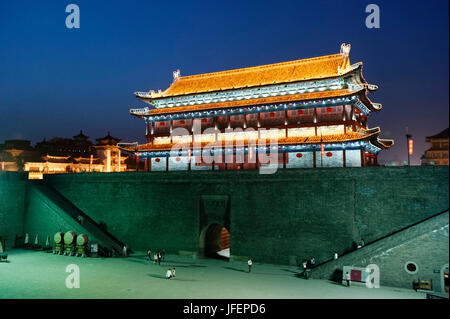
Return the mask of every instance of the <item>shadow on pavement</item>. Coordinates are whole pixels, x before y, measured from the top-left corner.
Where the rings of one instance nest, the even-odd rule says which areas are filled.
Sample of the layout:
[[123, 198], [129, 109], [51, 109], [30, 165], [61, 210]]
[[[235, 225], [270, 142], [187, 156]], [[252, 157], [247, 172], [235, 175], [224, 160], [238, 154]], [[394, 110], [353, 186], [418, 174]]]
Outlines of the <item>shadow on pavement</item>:
[[189, 281], [191, 282], [198, 281], [200, 280], [185, 278], [181, 278], [177, 277], [169, 279], [162, 275], [152, 274], [150, 274], [147, 276], [159, 279], [169, 280], [174, 281]]
[[162, 275], [150, 274], [147, 276], [159, 279], [163, 279], [166, 280], [168, 279], [164, 276]]
[[299, 271], [295, 271], [288, 269], [280, 269], [287, 272], [289, 272], [297, 274], [298, 272]]
[[195, 282], [193, 281], [198, 281], [200, 280], [186, 278], [182, 278], [176, 277], [177, 278], [173, 278], [169, 280], [180, 281], [188, 281]]
[[248, 270], [245, 270], [237, 268], [226, 266], [228, 267], [222, 267], [226, 269], [242, 272], [247, 273], [248, 273]]

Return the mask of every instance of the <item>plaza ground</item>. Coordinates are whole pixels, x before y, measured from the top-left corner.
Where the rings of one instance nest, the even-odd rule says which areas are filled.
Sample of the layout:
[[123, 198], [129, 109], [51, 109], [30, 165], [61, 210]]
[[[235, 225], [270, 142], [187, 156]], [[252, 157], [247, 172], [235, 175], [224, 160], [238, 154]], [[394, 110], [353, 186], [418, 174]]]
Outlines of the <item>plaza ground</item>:
[[[409, 289], [386, 287], [371, 289], [361, 286], [346, 287], [326, 280], [307, 280], [297, 277], [299, 268], [291, 266], [260, 264], [254, 261], [252, 271], [249, 275], [247, 263], [208, 259], [195, 259], [170, 254], [160, 266], [147, 261], [144, 256], [139, 254], [126, 258], [85, 258], [54, 255], [50, 253], [21, 250], [10, 250], [8, 258], [9, 262], [0, 262], [0, 298], [32, 298], [75, 298], [168, 298], [193, 299], [197, 298], [216, 299], [246, 298], [303, 299], [327, 299], [332, 298], [363, 299], [424, 299], [426, 294]], [[70, 264], [77, 264], [80, 270], [80, 288], [68, 289], [65, 284], [68, 274], [65, 269]], [[175, 267], [177, 277], [169, 280], [164, 277], [168, 267]]]

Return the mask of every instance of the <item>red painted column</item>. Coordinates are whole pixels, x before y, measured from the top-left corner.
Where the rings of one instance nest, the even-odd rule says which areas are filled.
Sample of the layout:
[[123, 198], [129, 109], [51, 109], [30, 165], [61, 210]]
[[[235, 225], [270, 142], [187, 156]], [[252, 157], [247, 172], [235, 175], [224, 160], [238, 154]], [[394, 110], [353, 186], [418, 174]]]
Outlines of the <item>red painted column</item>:
[[136, 160], [136, 171], [139, 171], [139, 154], [137, 151]]
[[343, 167], [346, 167], [346, 152], [347, 151], [343, 150]]
[[363, 149], [361, 149], [361, 166], [365, 167], [366, 165], [365, 157], [365, 153]]
[[191, 156], [191, 151], [189, 148], [188, 153], [188, 171], [192, 170], [191, 169], [191, 162], [192, 160], [191, 161], [192, 154]]

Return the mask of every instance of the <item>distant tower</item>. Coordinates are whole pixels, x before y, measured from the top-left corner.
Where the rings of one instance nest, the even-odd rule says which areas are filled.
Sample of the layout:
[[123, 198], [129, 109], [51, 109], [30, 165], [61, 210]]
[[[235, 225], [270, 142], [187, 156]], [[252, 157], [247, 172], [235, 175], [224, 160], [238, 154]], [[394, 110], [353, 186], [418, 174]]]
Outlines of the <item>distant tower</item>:
[[108, 130], [108, 135], [102, 138], [96, 139], [98, 143], [94, 146], [100, 159], [101, 159], [103, 163], [105, 168], [105, 172], [114, 172], [125, 171], [127, 167], [124, 161], [128, 158], [121, 156], [120, 151], [117, 145], [121, 140], [111, 136]]

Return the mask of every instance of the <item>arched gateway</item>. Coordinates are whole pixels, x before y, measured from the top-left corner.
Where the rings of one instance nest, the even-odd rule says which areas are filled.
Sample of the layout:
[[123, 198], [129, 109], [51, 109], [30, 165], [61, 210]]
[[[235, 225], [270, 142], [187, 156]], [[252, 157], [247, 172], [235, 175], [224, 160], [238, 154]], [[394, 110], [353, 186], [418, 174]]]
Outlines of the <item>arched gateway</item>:
[[224, 259], [229, 259], [230, 255], [230, 234], [228, 230], [223, 226], [216, 223], [212, 223], [204, 228], [200, 234], [199, 242], [199, 246], [200, 252], [203, 257], [211, 258]]
[[210, 258], [229, 259], [230, 255], [230, 217], [229, 196], [225, 195], [203, 195], [200, 200], [199, 221], [199, 235], [198, 250], [199, 256]]

